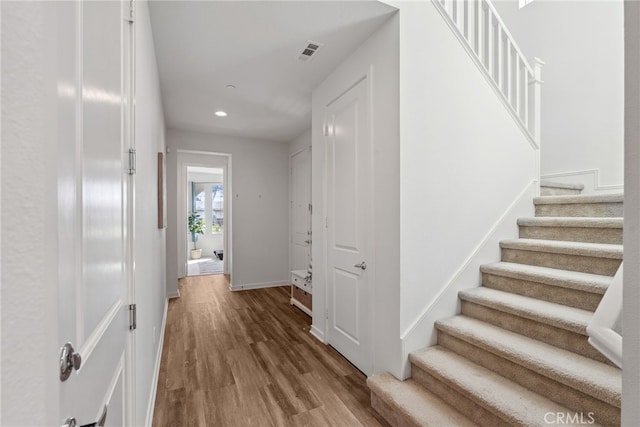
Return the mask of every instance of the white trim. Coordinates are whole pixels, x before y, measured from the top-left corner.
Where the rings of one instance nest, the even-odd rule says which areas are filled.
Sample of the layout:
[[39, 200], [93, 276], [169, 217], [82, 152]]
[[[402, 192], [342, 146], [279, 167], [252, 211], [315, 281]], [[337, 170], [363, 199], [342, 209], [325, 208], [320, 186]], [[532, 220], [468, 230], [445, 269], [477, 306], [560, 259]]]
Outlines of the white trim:
[[325, 338], [325, 334], [314, 325], [312, 325], [309, 332], [314, 337], [322, 343], [325, 344], [327, 343]]
[[585, 170], [571, 171], [541, 175], [541, 180], [551, 180], [560, 178], [559, 182], [575, 184], [573, 183], [580, 183], [585, 185], [585, 194], [592, 192], [615, 192], [624, 190], [624, 184], [600, 184], [600, 170], [596, 168], [597, 169], [589, 169]]
[[312, 313], [310, 309], [309, 309], [297, 300], [296, 299], [292, 297], [291, 299], [290, 297], [290, 304], [296, 307], [302, 311], [309, 316], [312, 316]]
[[255, 289], [269, 288], [272, 287], [289, 286], [291, 285], [290, 281], [286, 280], [281, 281], [267, 282], [262, 282], [246, 284], [242, 284], [238, 285], [230, 284], [229, 289], [232, 291], [248, 290]]
[[116, 316], [121, 311], [129, 308], [123, 304], [121, 299], [118, 299], [112, 306], [107, 313], [96, 327], [88, 338], [84, 342], [78, 351], [81, 355], [83, 364], [79, 371], [84, 367], [98, 344]]
[[179, 290], [175, 290], [177, 291], [169, 293], [167, 295], [167, 299], [180, 298], [180, 294]]
[[165, 333], [169, 299], [168, 298], [165, 302], [163, 318], [160, 333], [160, 338], [156, 356], [154, 374], [152, 380], [152, 386], [149, 398], [146, 418], [145, 422], [145, 426], [150, 427], [152, 426], [157, 390], [161, 362], [161, 358], [163, 350], [164, 338]]

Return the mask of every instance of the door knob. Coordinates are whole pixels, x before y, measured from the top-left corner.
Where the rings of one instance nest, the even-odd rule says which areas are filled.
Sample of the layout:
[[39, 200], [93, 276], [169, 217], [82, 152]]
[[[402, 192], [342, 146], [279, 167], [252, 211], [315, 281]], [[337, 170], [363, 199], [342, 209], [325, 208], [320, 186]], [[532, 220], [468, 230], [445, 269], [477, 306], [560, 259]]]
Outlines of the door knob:
[[354, 267], [359, 268], [363, 270], [366, 270], [367, 266], [365, 261], [362, 262], [358, 264], [354, 264]]
[[60, 380], [63, 382], [67, 380], [71, 374], [74, 369], [78, 370], [81, 366], [81, 355], [75, 351], [75, 350], [71, 342], [66, 342], [60, 351]]
[[308, 239], [304, 241], [304, 243], [309, 244], [311, 244], [312, 241], [309, 239]]

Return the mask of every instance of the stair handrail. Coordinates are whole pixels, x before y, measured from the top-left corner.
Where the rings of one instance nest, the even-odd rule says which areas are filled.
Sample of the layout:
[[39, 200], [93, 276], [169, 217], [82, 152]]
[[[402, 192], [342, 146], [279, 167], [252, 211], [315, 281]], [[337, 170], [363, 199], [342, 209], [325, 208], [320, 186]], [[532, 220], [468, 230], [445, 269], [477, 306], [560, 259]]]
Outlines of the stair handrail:
[[612, 281], [599, 304], [587, 328], [587, 333], [589, 337], [588, 342], [621, 369], [622, 365], [622, 349], [621, 320], [623, 304], [623, 266], [621, 264]]
[[490, 83], [518, 124], [533, 147], [538, 150], [540, 146], [541, 81], [541, 72], [544, 62], [537, 57], [528, 61], [490, 0], [433, 0], [433, 3], [466, 49], [478, 67]]

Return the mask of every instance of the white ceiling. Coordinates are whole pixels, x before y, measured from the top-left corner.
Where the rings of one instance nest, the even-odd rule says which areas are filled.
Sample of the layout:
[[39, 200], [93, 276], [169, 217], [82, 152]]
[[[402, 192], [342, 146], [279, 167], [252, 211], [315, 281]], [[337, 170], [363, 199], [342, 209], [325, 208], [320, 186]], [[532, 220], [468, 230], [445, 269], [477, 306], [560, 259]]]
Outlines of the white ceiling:
[[[311, 92], [316, 86], [394, 13], [396, 9], [376, 1], [237, 1], [150, 1], [150, 12], [166, 119], [168, 128], [192, 130], [278, 141], [290, 141], [311, 126]], [[311, 61], [304, 62], [297, 59], [308, 40], [324, 44]], [[225, 110], [229, 116], [222, 118], [213, 115], [216, 110]], [[225, 88], [229, 84], [235, 85], [236, 89]]]

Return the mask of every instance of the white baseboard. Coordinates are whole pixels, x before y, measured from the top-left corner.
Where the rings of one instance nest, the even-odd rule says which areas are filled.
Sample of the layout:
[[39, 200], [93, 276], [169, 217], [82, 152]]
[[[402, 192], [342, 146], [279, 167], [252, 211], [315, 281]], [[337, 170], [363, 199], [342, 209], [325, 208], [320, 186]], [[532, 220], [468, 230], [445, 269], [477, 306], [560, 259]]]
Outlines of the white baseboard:
[[584, 185], [584, 189], [581, 194], [598, 194], [617, 193], [622, 192], [624, 188], [624, 184], [600, 184], [600, 169], [591, 169], [590, 170], [572, 171], [558, 173], [546, 174], [541, 176], [541, 180], [546, 180], [554, 182], [570, 184], [580, 184]]
[[310, 329], [310, 334], [324, 344], [326, 344], [325, 335], [325, 334], [314, 325], [312, 325]]
[[288, 280], [282, 280], [284, 281], [265, 282], [235, 285], [237, 284], [230, 284], [229, 289], [232, 291], [248, 290], [275, 287], [286, 286], [290, 286], [292, 283]]
[[180, 293], [179, 290], [174, 291], [176, 292], [172, 292], [167, 295], [167, 299], [179, 298], [180, 297]]
[[155, 405], [159, 376], [164, 340], [168, 308], [168, 304], [169, 298], [165, 302], [163, 318], [160, 333], [160, 338], [156, 358], [154, 372], [152, 380], [152, 386], [150, 394], [145, 423], [145, 426], [150, 427], [152, 426]]

